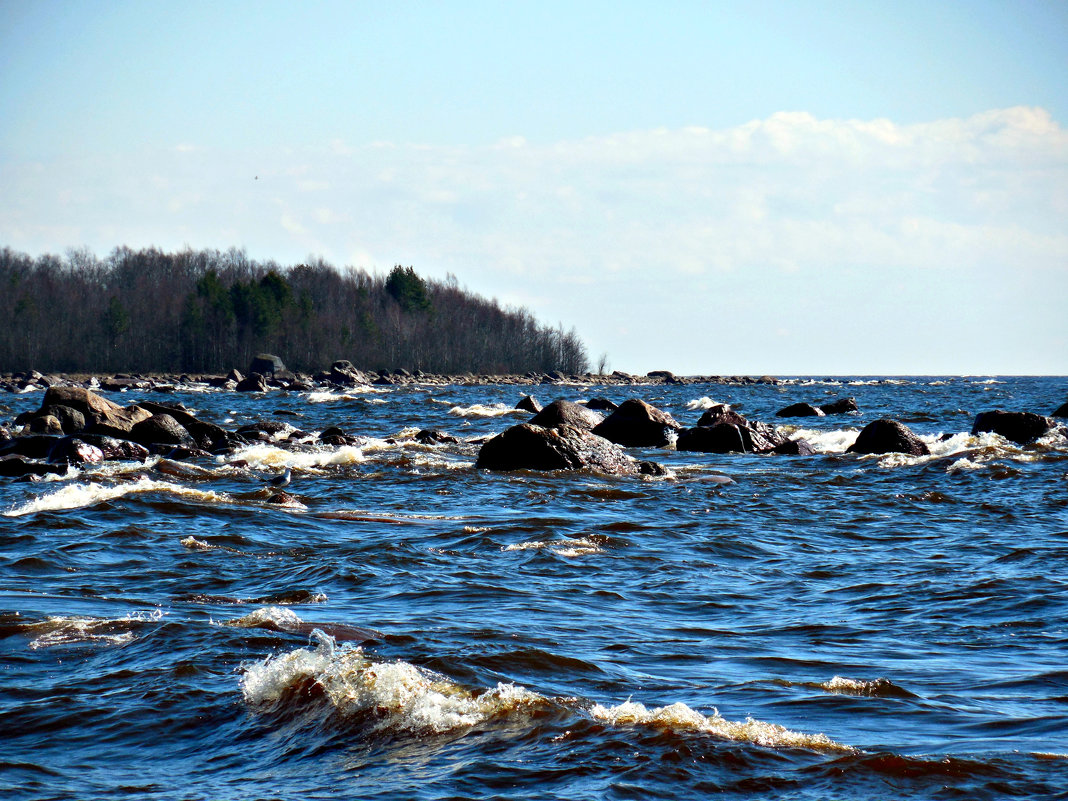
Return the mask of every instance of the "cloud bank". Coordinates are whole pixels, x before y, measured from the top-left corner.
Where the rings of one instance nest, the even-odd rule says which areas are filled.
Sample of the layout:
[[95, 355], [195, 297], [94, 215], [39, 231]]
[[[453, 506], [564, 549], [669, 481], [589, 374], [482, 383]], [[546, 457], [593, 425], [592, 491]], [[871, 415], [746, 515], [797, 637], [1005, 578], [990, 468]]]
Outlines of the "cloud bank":
[[[967, 372], [976, 367], [930, 344], [964, 336], [988, 354], [989, 370], [1011, 371], [1010, 354], [1040, 337], [1048, 351], [1013, 363], [1045, 372], [1065, 372], [1066, 325], [1048, 298], [1068, 295], [1068, 133], [1041, 108], [1018, 107], [903, 127], [888, 120], [822, 120], [802, 112], [782, 112], [732, 128], [639, 131], [553, 143], [531, 143], [517, 136], [488, 147], [446, 147], [408, 143], [353, 143], [326, 137], [321, 147], [269, 152], [229, 152], [197, 142], [180, 142], [164, 151], [91, 155], [54, 163], [4, 163], [0, 168], [6, 190], [0, 202], [0, 243], [33, 253], [86, 245], [103, 254], [118, 244], [172, 248], [245, 246], [253, 255], [292, 263], [314, 253], [336, 263], [383, 270], [399, 261], [436, 276], [450, 271], [475, 290], [532, 306], [539, 315], [573, 325], [624, 370], [667, 366], [680, 372], [782, 371]], [[812, 357], [850, 325], [833, 317], [859, 305], [875, 331], [838, 360]], [[697, 343], [709, 338], [748, 352], [717, 362]], [[890, 354], [885, 330], [910, 327], [923, 331], [901, 331]], [[1034, 306], [1020, 319], [1009, 318], [1035, 291]]]

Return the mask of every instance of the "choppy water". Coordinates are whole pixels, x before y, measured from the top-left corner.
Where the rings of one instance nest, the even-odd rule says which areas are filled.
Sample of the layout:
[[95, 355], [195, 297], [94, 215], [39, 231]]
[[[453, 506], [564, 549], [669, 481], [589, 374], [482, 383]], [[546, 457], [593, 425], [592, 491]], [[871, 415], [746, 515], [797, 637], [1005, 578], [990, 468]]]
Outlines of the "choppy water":
[[[773, 413], [789, 403], [855, 396], [863, 413], [799, 421], [819, 454], [797, 457], [631, 451], [671, 467], [670, 478], [613, 479], [583, 474], [493, 474], [474, 470], [475, 440], [528, 417], [510, 410], [521, 395], [513, 386], [408, 388], [299, 395], [178, 394], [199, 416], [233, 429], [254, 419], [280, 419], [310, 433], [334, 424], [368, 439], [361, 447], [292, 450], [263, 444], [218, 461], [107, 465], [44, 484], [0, 479], [0, 781], [7, 798], [307, 799], [312, 798], [935, 798], [1068, 798], [1068, 443], [1057, 437], [1020, 448], [995, 435], [969, 436], [975, 413], [996, 408], [1048, 413], [1065, 401], [1066, 379], [967, 378], [803, 381], [773, 386], [539, 387], [539, 400], [640, 397], [691, 426], [712, 401], [727, 402], [752, 419], [783, 423]], [[931, 457], [857, 456], [843, 453], [864, 423], [884, 415], [900, 419], [929, 442]], [[291, 465], [296, 506], [271, 506], [264, 482]], [[423, 447], [411, 437], [420, 428], [447, 429], [461, 444]], [[38, 407], [40, 394], [0, 398], [0, 417]], [[111, 396], [128, 405], [141, 395]]]

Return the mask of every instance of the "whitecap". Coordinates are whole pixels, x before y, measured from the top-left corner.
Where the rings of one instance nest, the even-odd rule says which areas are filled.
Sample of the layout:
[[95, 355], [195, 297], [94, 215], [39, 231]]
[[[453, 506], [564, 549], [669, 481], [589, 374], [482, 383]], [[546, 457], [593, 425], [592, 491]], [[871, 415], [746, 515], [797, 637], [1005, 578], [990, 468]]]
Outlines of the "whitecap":
[[318, 468], [328, 465], [346, 465], [365, 461], [363, 452], [360, 447], [346, 445], [331, 449], [308, 451], [291, 451], [265, 443], [259, 443], [242, 448], [232, 454], [218, 458], [218, 462], [228, 464], [241, 461], [258, 470], [274, 470], [288, 468], [306, 470]]
[[719, 401], [716, 401], [707, 396], [691, 400], [686, 403], [686, 408], [692, 411], [700, 410], [704, 411], [721, 406], [731, 409], [730, 404], [723, 403]]
[[529, 416], [529, 411], [516, 408], [502, 403], [489, 405], [475, 404], [468, 406], [454, 406], [449, 410], [449, 414], [461, 417], [492, 418], [499, 417], [510, 414]]
[[533, 541], [511, 544], [503, 547], [502, 551], [547, 550], [560, 556], [567, 558], [603, 553], [604, 549], [595, 540], [584, 537], [583, 538], [542, 541]]
[[112, 485], [90, 483], [86, 484], [68, 484], [54, 492], [38, 496], [30, 501], [3, 512], [3, 516], [15, 517], [42, 511], [55, 511], [81, 508], [136, 493], [151, 492], [167, 492], [202, 502], [211, 503], [232, 502], [229, 495], [186, 487], [169, 482], [152, 480], [146, 477], [142, 477], [134, 482]]

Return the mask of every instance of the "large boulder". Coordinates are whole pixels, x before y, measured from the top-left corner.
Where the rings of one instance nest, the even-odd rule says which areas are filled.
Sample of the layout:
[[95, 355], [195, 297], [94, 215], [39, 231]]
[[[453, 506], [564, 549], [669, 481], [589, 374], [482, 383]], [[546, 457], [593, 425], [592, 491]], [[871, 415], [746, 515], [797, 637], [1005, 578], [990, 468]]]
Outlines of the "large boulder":
[[168, 415], [184, 428], [193, 439], [197, 447], [206, 451], [215, 452], [229, 449], [232, 445], [230, 434], [218, 425], [199, 419], [183, 407], [143, 401], [140, 405], [154, 415]]
[[603, 417], [581, 405], [565, 400], [556, 400], [545, 407], [529, 421], [532, 425], [551, 428], [561, 425], [566, 425], [585, 430], [591, 430], [603, 421]]
[[710, 426], [699, 426], [683, 430], [679, 434], [675, 444], [677, 451], [692, 451], [723, 454], [730, 453], [743, 453], [748, 451], [739, 426], [731, 423], [720, 423]]
[[749, 453], [768, 453], [789, 442], [788, 436], [768, 424], [749, 420], [726, 405], [720, 404], [705, 411], [699, 420], [697, 428], [718, 429], [710, 434], [689, 429], [680, 434], [675, 449], [722, 453], [736, 452]]
[[1052, 417], [1068, 418], [1068, 401], [1051, 414]]
[[68, 437], [59, 438], [49, 456], [49, 461], [55, 463], [63, 463], [77, 465], [103, 462], [105, 458], [103, 451], [96, 446], [76, 437]]
[[1058, 424], [1051, 418], [1028, 412], [1010, 412], [999, 410], [978, 413], [971, 430], [973, 435], [985, 432], [994, 432], [1018, 444], [1025, 444], [1033, 441], [1046, 434]]
[[161, 413], [156, 414], [134, 426], [130, 433], [129, 439], [143, 445], [159, 444], [192, 447], [196, 448], [197, 444], [187, 430], [170, 414]]
[[821, 417], [825, 415], [825, 411], [808, 403], [802, 402], [792, 404], [777, 411], [775, 416], [782, 417], [805, 417], [812, 416]]
[[593, 433], [625, 447], [661, 447], [670, 443], [676, 434], [682, 427], [671, 415], [650, 405], [644, 401], [635, 398], [625, 401], [602, 422], [592, 429]]
[[277, 378], [288, 377], [289, 373], [281, 359], [276, 355], [264, 353], [260, 353], [253, 358], [248, 369], [248, 373], [257, 373], [265, 377], [270, 376]]
[[485, 443], [480, 450], [476, 462], [476, 468], [500, 471], [525, 470], [549, 471], [562, 470], [589, 470], [605, 474], [626, 476], [639, 474], [639, 463], [628, 456], [621, 447], [582, 428], [567, 424], [551, 427], [524, 423], [513, 426]]
[[543, 408], [536, 398], [530, 395], [524, 395], [517, 403], [515, 407], [516, 409], [530, 412], [535, 414], [541, 411]]
[[139, 422], [151, 416], [150, 412], [136, 405], [123, 407], [82, 387], [64, 386], [53, 386], [46, 391], [42, 404], [42, 410], [53, 406], [70, 408], [82, 414], [86, 427], [96, 430], [103, 428], [114, 432], [127, 433]]
[[883, 418], [873, 421], [862, 429], [853, 445], [848, 448], [847, 452], [865, 454], [905, 453], [909, 455], [929, 455], [930, 451], [925, 443], [906, 426], [895, 420]]
[[251, 374], [236, 385], [235, 391], [242, 392], [266, 392], [268, 388], [266, 381], [263, 375], [256, 372], [251, 373]]

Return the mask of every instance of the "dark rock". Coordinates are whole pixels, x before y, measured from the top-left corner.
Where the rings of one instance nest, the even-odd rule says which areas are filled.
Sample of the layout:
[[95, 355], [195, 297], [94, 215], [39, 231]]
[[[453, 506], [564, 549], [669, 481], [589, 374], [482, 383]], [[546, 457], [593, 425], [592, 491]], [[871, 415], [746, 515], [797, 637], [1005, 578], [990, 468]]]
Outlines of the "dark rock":
[[443, 431], [437, 430], [428, 430], [424, 429], [415, 434], [415, 439], [422, 444], [429, 445], [443, 444], [446, 443], [455, 444], [459, 442], [457, 438]]
[[102, 451], [105, 460], [127, 460], [144, 461], [148, 459], [150, 455], [148, 449], [141, 445], [131, 441], [98, 434], [80, 433], [78, 438], [98, 448]]
[[1068, 417], [1068, 401], [1052, 413], [1051, 417], [1059, 417], [1063, 418]]
[[658, 409], [637, 398], [625, 401], [607, 418], [593, 429], [593, 433], [625, 447], [661, 447], [670, 443], [674, 433], [683, 428], [671, 415]]
[[27, 425], [30, 432], [37, 434], [51, 434], [60, 435], [64, 434], [63, 428], [59, 419], [50, 414], [36, 414], [28, 420]]
[[748, 426], [749, 422], [744, 416], [733, 411], [729, 405], [723, 404], [719, 404], [708, 409], [703, 413], [697, 424], [699, 426], [712, 426], [723, 423], [741, 426]]
[[614, 412], [619, 406], [607, 398], [595, 397], [588, 400], [585, 405], [587, 409], [601, 411]]
[[18, 456], [0, 457], [0, 476], [7, 477], [40, 476], [52, 474], [61, 475], [67, 471], [67, 465], [57, 465], [34, 461]]
[[253, 358], [247, 371], [251, 374], [259, 374], [265, 377], [269, 376], [277, 378], [292, 377], [292, 375], [286, 368], [280, 357], [272, 354], [260, 353]]
[[823, 417], [825, 413], [822, 408], [818, 408], [808, 403], [801, 402], [792, 404], [777, 411], [775, 416], [782, 417], [805, 417], [812, 416]]
[[516, 405], [515, 408], [521, 410], [527, 411], [535, 414], [542, 411], [542, 405], [532, 396], [528, 395], [524, 395]]
[[64, 433], [74, 433], [83, 430], [86, 426], [86, 419], [84, 414], [76, 409], [68, 406], [58, 405], [50, 405], [42, 408], [41, 413], [47, 415], [51, 415], [58, 419]]
[[46, 459], [60, 437], [45, 435], [31, 435], [19, 437], [0, 443], [0, 456], [9, 454], [13, 454], [31, 459]]
[[182, 406], [177, 404], [161, 404], [150, 402], [143, 402], [139, 405], [155, 415], [162, 414], [169, 415], [183, 427], [193, 439], [197, 447], [206, 451], [215, 452], [229, 449], [233, 445], [230, 434], [219, 426], [209, 422], [200, 420]]
[[298, 503], [297, 499], [292, 495], [284, 491], [275, 491], [266, 502], [271, 504], [292, 505]]
[[223, 383], [231, 381], [235, 384], [237, 384], [244, 380], [245, 376], [235, 368], [229, 371], [229, 372], [223, 380]]
[[239, 392], [267, 392], [267, 384], [263, 375], [258, 373], [253, 373], [237, 384], [235, 390]]
[[926, 444], [907, 427], [899, 422], [891, 419], [879, 419], [870, 423], [862, 429], [853, 445], [848, 448], [847, 452], [866, 454], [903, 453], [911, 455], [929, 455], [929, 450]]
[[556, 400], [545, 407], [529, 421], [532, 425], [551, 428], [561, 425], [568, 425], [579, 429], [591, 430], [603, 421], [603, 417], [581, 405], [565, 400]]
[[191, 447], [196, 446], [196, 442], [186, 429], [171, 414], [159, 413], [135, 425], [130, 433], [129, 439], [143, 445], [158, 444], [162, 445]]
[[851, 397], [847, 398], [842, 398], [826, 404], [820, 404], [819, 409], [826, 415], [859, 412], [859, 408], [855, 399]]
[[638, 463], [638, 471], [640, 475], [645, 475], [655, 477], [662, 477], [668, 475], [669, 471], [661, 464], [656, 462], [643, 460]]
[[585, 469], [612, 475], [636, 475], [639, 469], [637, 462], [629, 458], [621, 447], [585, 429], [566, 424], [549, 428], [529, 423], [523, 423], [512, 427], [486, 442], [480, 450], [476, 463], [476, 468], [503, 471], [526, 469], [544, 471]]
[[796, 455], [805, 456], [814, 455], [815, 452], [811, 445], [803, 438], [793, 440], [789, 440], [773, 448], [772, 452], [776, 454], [787, 455]]
[[971, 433], [975, 435], [984, 432], [994, 432], [1018, 444], [1026, 444], [1048, 433], [1056, 424], [1052, 418], [1028, 412], [1010, 412], [996, 410], [979, 413], [975, 419]]
[[742, 427], [732, 423], [724, 422], [708, 426], [700, 425], [694, 428], [685, 429], [679, 433], [675, 446], [677, 451], [692, 451], [723, 454], [728, 453], [743, 453], [748, 451], [745, 441], [742, 435]]
[[76, 437], [63, 437], [57, 441], [49, 455], [49, 461], [56, 463], [64, 463], [77, 465], [102, 462], [105, 458], [103, 451], [98, 447]]

